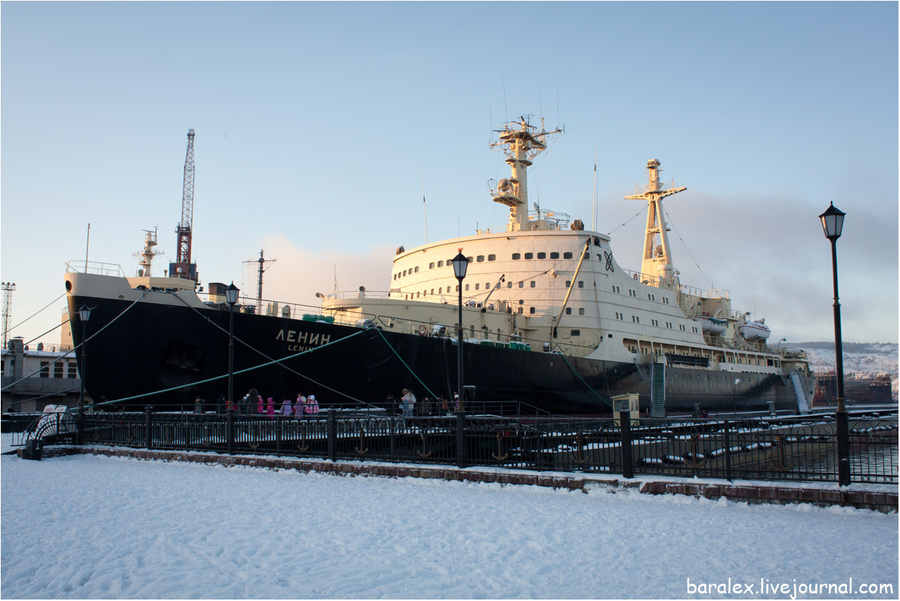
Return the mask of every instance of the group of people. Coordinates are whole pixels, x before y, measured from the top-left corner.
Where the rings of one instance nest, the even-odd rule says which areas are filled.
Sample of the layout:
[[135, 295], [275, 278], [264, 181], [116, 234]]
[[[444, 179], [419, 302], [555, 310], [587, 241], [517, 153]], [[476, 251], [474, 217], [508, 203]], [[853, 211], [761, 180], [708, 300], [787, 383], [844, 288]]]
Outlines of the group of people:
[[[458, 393], [454, 393], [452, 401], [448, 401], [446, 397], [442, 395], [434, 402], [428, 397], [424, 397], [421, 402], [417, 402], [416, 397], [412, 391], [408, 389], [403, 389], [399, 405], [402, 417], [448, 415], [452, 415], [458, 411], [459, 403]], [[393, 403], [393, 397], [389, 396], [387, 400], [389, 403]]]
[[304, 396], [298, 392], [296, 400], [286, 399], [281, 402], [280, 406], [276, 408], [275, 400], [271, 397], [264, 399], [255, 388], [251, 388], [247, 394], [238, 402], [229, 401], [225, 399], [225, 395], [220, 395], [217, 410], [221, 412], [231, 410], [239, 414], [250, 414], [254, 413], [274, 419], [276, 413], [285, 417], [301, 418], [306, 415], [314, 415], [319, 413], [319, 405], [315, 395]]

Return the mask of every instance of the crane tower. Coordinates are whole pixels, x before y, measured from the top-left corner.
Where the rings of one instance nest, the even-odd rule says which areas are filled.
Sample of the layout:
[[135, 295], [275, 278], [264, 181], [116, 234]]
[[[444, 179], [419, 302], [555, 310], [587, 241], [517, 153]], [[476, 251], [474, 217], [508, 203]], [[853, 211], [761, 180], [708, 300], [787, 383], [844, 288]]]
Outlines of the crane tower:
[[11, 318], [11, 310], [12, 294], [16, 289], [15, 283], [3, 282], [2, 284], [3, 298], [2, 319], [3, 323], [2, 328], [2, 348], [7, 348], [9, 337], [9, 322]]
[[195, 263], [191, 263], [192, 222], [195, 168], [194, 163], [194, 139], [195, 133], [194, 129], [189, 129], [187, 150], [184, 168], [184, 175], [182, 209], [181, 221], [176, 228], [177, 240], [177, 260], [169, 265], [169, 276], [191, 279], [196, 282], [199, 278]]

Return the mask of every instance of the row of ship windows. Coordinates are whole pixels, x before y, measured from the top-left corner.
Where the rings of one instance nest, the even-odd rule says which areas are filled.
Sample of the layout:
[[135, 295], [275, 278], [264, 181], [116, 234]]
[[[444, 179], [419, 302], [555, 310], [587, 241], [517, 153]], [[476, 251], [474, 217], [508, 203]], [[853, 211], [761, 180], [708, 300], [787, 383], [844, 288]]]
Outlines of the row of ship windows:
[[[612, 291], [620, 294], [621, 292], [620, 287], [616, 285], [611, 286]], [[629, 288], [629, 296], [636, 298], [637, 294], [635, 290]], [[648, 300], [656, 302], [655, 295], [656, 294], [648, 293]], [[662, 304], [669, 304], [669, 298], [664, 296], [662, 299]]]
[[[74, 361], [56, 361], [52, 366], [52, 377], [61, 379], [65, 377], [70, 378], [77, 378], [77, 363]], [[51, 361], [40, 361], [39, 378], [51, 378]], [[11, 372], [13, 368], [12, 361], [8, 362], [4, 359], [0, 365], [0, 372], [5, 377], [9, 377], [13, 375]], [[9, 368], [10, 373], [6, 373]], [[67, 372], [67, 375], [63, 375]]]
[[[534, 259], [543, 260], [547, 259], [556, 260], [562, 256], [563, 259], [574, 259], [573, 252], [561, 252], [554, 251], [548, 252], [539, 252], [514, 253], [510, 256], [512, 260], [530, 260]], [[491, 262], [497, 259], [495, 254], [481, 255], [468, 258], [470, 263], [474, 261], [479, 263], [486, 261]], [[394, 280], [419, 272], [419, 266], [412, 268], [406, 269], [393, 275]], [[440, 268], [446, 265], [451, 267], [451, 260], [441, 261], [429, 263], [428, 269]], [[601, 255], [597, 253], [596, 257], [598, 261], [602, 259]]]
[[[651, 319], [651, 325], [655, 327], [661, 327], [658, 319]], [[616, 312], [615, 315], [616, 319], [620, 320], [624, 320], [624, 313]], [[633, 315], [631, 317], [633, 323], [640, 324], [640, 320], [639, 316]], [[665, 322], [665, 327], [668, 329], [674, 329], [674, 326], [672, 322]], [[687, 327], [683, 324], [679, 324], [680, 331], [687, 331]], [[692, 326], [691, 329], [694, 334], [699, 333], [698, 327]]]
[[[735, 364], [758, 366], [779, 366], [778, 362], [770, 358], [762, 357], [754, 355], [747, 356], [743, 355], [736, 357], [729, 353], [724, 354], [718, 353], [712, 358], [720, 363]], [[629, 343], [626, 347], [630, 352], [637, 354], [651, 354], [651, 350], [643, 346], [639, 348]], [[663, 356], [664, 353], [659, 349], [653, 349], [652, 354], [656, 356]], [[695, 351], [691, 356], [708, 358], [710, 357]], [[690, 378], [690, 374], [686, 377]], [[716, 380], [719, 378], [715, 376]]]
[[[405, 296], [406, 300], [425, 297], [436, 294], [433, 287], [430, 292], [427, 290], [414, 293], [410, 293]], [[442, 286], [437, 289], [437, 295], [459, 291], [459, 284], [447, 286], [446, 292]], [[537, 284], [535, 280], [529, 282], [529, 288], [536, 288]], [[518, 288], [525, 288], [525, 281], [518, 281]], [[584, 281], [577, 281], [577, 288], [584, 288]], [[474, 290], [477, 291], [482, 289], [479, 283], [474, 283]], [[506, 287], [510, 289], [514, 287], [514, 282], [508, 281]], [[487, 281], [483, 289], [488, 291], [491, 287], [491, 284]], [[465, 284], [464, 291], [470, 291], [471, 284]], [[571, 281], [566, 281], [566, 288], [571, 287]]]

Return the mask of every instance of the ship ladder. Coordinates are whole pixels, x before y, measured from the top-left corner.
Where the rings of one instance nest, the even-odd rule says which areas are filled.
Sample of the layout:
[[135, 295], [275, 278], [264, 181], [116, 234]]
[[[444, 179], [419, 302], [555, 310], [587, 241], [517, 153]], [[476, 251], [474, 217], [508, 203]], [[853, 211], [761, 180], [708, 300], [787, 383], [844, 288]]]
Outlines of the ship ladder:
[[799, 374], [793, 372], [790, 377], [795, 398], [801, 414], [807, 414], [810, 412], [808, 400], [802, 386], [802, 383]]

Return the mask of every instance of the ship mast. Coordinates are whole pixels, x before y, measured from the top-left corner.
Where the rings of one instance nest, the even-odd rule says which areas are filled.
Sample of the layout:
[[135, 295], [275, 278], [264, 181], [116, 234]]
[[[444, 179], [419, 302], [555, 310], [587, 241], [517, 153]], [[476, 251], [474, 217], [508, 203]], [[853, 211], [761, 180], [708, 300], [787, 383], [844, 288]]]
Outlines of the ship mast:
[[648, 202], [648, 212], [641, 268], [641, 279], [648, 279], [648, 283], [659, 286], [678, 286], [677, 273], [673, 267], [669, 242], [667, 234], [668, 230], [665, 220], [662, 199], [687, 189], [685, 187], [665, 189], [659, 182], [659, 172], [660, 160], [654, 159], [647, 162], [649, 182], [644, 193], [624, 197], [630, 200], [644, 200]]
[[141, 257], [139, 264], [139, 269], [138, 276], [151, 277], [151, 273], [152, 259], [159, 253], [153, 249], [157, 244], [157, 232], [156, 228], [153, 230], [144, 230], [145, 234], [145, 244], [142, 252], [135, 255]]
[[499, 141], [491, 144], [491, 148], [502, 147], [511, 170], [511, 177], [500, 180], [496, 194], [492, 189], [492, 196], [494, 201], [510, 207], [510, 214], [507, 231], [520, 231], [528, 229], [527, 167], [533, 165], [533, 159], [547, 147], [545, 141], [549, 136], [561, 133], [563, 129], [557, 128], [548, 132], [542, 127], [541, 132], [535, 134], [536, 128], [528, 123], [524, 116], [519, 123], [509, 122], [500, 130], [496, 130], [499, 134]]

